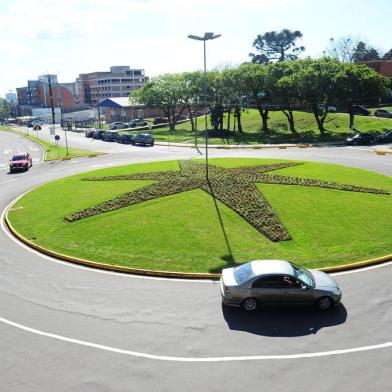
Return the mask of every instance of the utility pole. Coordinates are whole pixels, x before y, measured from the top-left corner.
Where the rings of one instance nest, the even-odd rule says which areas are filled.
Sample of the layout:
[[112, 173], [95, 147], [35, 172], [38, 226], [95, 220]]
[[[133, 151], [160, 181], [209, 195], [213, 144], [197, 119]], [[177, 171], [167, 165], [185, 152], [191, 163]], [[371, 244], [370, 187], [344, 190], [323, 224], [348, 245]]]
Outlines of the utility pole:
[[51, 78], [49, 74], [48, 76], [49, 94], [51, 108], [52, 116], [52, 122], [54, 133], [55, 131], [55, 113], [54, 109], [53, 96], [52, 91]]

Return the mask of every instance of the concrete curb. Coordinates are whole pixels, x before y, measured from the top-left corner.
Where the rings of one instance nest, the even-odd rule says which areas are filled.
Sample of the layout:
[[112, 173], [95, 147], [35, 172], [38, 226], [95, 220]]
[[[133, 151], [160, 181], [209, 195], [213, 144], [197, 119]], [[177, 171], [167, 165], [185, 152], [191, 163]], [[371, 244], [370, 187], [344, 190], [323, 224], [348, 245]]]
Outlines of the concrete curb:
[[392, 155], [392, 148], [377, 148], [374, 150], [377, 155]]
[[[239, 145], [219, 144], [209, 144], [208, 147], [210, 149], [271, 149], [276, 148], [280, 149], [293, 148], [307, 148], [312, 147], [335, 146], [340, 146], [345, 145], [345, 142], [339, 141], [333, 142], [320, 142], [306, 143], [284, 144], [255, 144], [251, 145], [243, 144]], [[158, 141], [155, 141], [155, 145], [163, 146], [168, 147], [168, 146], [173, 147], [191, 148], [195, 149], [197, 147], [193, 144], [179, 143], [172, 142], [170, 143]], [[204, 149], [206, 145], [199, 144], [197, 148]]]
[[[268, 149], [277, 148], [281, 149], [292, 148], [303, 148], [314, 147], [317, 145], [311, 144], [287, 144], [265, 145], [215, 145], [209, 144], [208, 148], [211, 149]], [[164, 143], [155, 141], [155, 145], [163, 146], [166, 147], [170, 146], [171, 147], [183, 148], [204, 149], [205, 147], [204, 145], [200, 145], [199, 144], [197, 148], [194, 144], [168, 143]]]
[[[219, 280], [222, 274], [214, 273], [192, 273], [168, 271], [141, 269], [99, 263], [89, 260], [66, 255], [52, 251], [36, 244], [23, 236], [14, 228], [8, 218], [8, 214], [14, 204], [18, 201], [20, 197], [18, 197], [7, 207], [4, 220], [11, 233], [24, 244], [48, 256], [64, 261], [87, 267], [104, 270], [135, 275], [164, 278], [188, 279], [193, 280]], [[363, 261], [336, 266], [320, 268], [319, 270], [329, 273], [332, 273], [357, 269], [363, 268], [387, 262], [392, 260], [392, 254]]]

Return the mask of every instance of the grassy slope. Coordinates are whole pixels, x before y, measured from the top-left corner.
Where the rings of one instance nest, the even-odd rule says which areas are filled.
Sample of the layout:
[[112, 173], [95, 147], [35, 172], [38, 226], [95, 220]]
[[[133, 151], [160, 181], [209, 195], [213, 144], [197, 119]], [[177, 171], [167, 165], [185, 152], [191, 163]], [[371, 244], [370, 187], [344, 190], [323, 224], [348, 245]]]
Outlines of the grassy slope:
[[[238, 133], [234, 139], [223, 139], [211, 138], [210, 143], [254, 143], [287, 142], [298, 142], [298, 138], [293, 136], [288, 128], [285, 115], [281, 112], [270, 112], [269, 126], [272, 131], [267, 135], [260, 133], [261, 121], [259, 113], [255, 110], [251, 109], [242, 113], [242, 124], [244, 129], [244, 133], [241, 137]], [[296, 130], [304, 135], [306, 141], [333, 140], [342, 140], [352, 133], [348, 126], [348, 115], [339, 113], [337, 114], [329, 114], [324, 127], [328, 130], [327, 136], [321, 137], [312, 113], [300, 112], [295, 112]], [[190, 122], [186, 122], [176, 126], [176, 132], [171, 134], [167, 128], [158, 128], [150, 131], [158, 141], [181, 142], [186, 142], [193, 143], [194, 139]], [[392, 129], [392, 119], [382, 119], [371, 117], [359, 116], [355, 116], [355, 127], [358, 131], [382, 132], [388, 129]], [[198, 124], [198, 130], [204, 129], [204, 119], [199, 117]], [[233, 118], [231, 118], [231, 127], [233, 127]], [[200, 138], [200, 144], [204, 140]]]
[[[21, 199], [10, 213], [10, 217], [17, 230], [39, 244], [59, 252], [107, 263], [143, 268], [200, 272], [216, 272], [229, 265], [259, 258], [285, 258], [304, 266], [315, 267], [351, 262], [392, 253], [392, 244], [390, 237], [392, 222], [387, 211], [392, 211], [392, 196], [373, 195], [293, 186], [258, 184], [260, 188], [292, 236], [294, 240], [277, 243], [270, 242], [230, 209], [218, 202], [218, 211], [211, 197], [201, 190], [197, 190], [155, 200], [72, 223], [67, 223], [62, 219], [66, 215], [149, 183], [145, 181], [81, 182], [82, 177], [100, 175], [112, 175], [120, 173], [178, 169], [178, 162], [172, 161], [127, 166], [102, 170], [63, 179], [41, 187]], [[280, 170], [280, 174], [300, 176], [382, 188], [392, 191], [392, 178], [361, 170], [352, 168], [308, 162], [304, 165]], [[259, 164], [275, 160], [237, 159], [211, 160], [224, 167]], [[223, 223], [221, 227], [219, 214]]]
[[60, 159], [66, 157], [66, 156], [71, 157], [76, 157], [87, 156], [91, 154], [95, 154], [93, 151], [89, 151], [77, 149], [69, 147], [68, 150], [68, 156], [66, 148], [60, 145], [58, 147], [54, 144], [48, 142], [37, 137], [33, 133], [35, 131], [30, 131], [29, 134], [21, 131], [16, 130], [10, 127], [0, 126], [0, 131], [7, 131], [12, 132], [18, 134], [38, 143], [45, 149], [46, 153], [46, 160], [51, 160]]

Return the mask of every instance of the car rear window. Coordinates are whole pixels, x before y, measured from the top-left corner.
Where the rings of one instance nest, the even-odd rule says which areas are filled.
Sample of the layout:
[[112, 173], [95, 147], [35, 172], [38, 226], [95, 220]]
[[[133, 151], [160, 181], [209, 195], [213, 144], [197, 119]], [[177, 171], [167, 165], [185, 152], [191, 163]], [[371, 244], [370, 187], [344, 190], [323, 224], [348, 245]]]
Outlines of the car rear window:
[[16, 156], [15, 156], [11, 159], [14, 161], [25, 160], [26, 158], [26, 156], [20, 155]]
[[251, 263], [247, 263], [245, 264], [244, 264], [234, 268], [234, 277], [237, 283], [241, 284], [245, 282], [254, 276], [254, 272], [251, 266]]

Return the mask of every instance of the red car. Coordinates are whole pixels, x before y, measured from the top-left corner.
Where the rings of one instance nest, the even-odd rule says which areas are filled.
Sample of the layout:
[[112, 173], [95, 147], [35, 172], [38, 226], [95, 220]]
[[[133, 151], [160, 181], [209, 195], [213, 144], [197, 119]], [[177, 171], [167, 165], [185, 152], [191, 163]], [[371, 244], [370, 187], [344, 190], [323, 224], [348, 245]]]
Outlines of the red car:
[[10, 161], [10, 173], [17, 170], [23, 170], [28, 171], [31, 166], [32, 168], [32, 159], [30, 154], [29, 153], [26, 153], [22, 154], [18, 154], [14, 155], [12, 159]]

